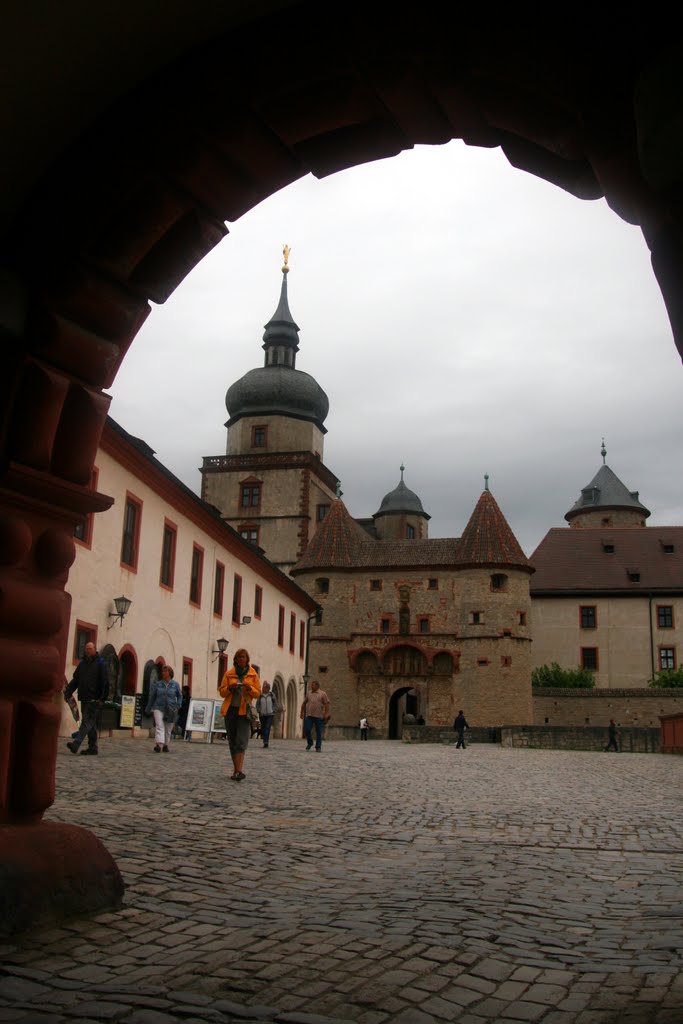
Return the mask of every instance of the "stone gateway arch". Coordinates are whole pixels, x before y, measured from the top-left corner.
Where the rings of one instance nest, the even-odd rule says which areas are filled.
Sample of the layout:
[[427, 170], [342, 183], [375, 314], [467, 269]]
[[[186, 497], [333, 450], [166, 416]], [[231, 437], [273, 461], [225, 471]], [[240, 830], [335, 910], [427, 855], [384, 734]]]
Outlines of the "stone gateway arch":
[[642, 227], [680, 352], [683, 348], [681, 294], [683, 153], [680, 136], [681, 48], [655, 4], [494, 4], [483, 7], [426, 3], [402, 13], [387, 3], [348, 3], [331, 17], [323, 4], [291, 2], [217, 3], [209, 0], [165, 10], [161, 20], [157, 4], [104, 0], [96, 5], [75, 3], [69, 23], [57, 5], [44, 5], [41, 25], [18, 8], [5, 19], [1, 44], [7, 81], [0, 104], [4, 154], [0, 172], [0, 740], [0, 914], [9, 930], [66, 907], [75, 912], [115, 904], [121, 897], [121, 878], [106, 850], [85, 830], [41, 822], [54, 797], [59, 708], [55, 702], [63, 683], [69, 609], [65, 586], [74, 556], [73, 531], [86, 514], [107, 509], [111, 499], [90, 489], [91, 470], [108, 407], [107, 389], [153, 303], [163, 302], [236, 220], [268, 195], [309, 172], [321, 176], [421, 144], [442, 144], [456, 137], [473, 146], [501, 147], [512, 164], [554, 183], [582, 200], [604, 197], [618, 216]]

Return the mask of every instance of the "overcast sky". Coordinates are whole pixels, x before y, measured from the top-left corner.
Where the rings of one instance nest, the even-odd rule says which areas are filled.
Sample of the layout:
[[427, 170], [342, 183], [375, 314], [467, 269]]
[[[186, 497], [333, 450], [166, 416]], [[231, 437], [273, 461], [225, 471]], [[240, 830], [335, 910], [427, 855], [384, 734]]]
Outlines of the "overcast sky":
[[604, 435], [610, 467], [653, 513], [648, 524], [683, 524], [681, 473], [683, 371], [640, 229], [622, 222], [603, 202], [583, 202], [509, 165], [499, 150], [471, 149], [455, 141], [444, 147], [420, 147], [396, 158], [355, 168], [319, 181], [309, 176], [276, 194], [229, 227], [228, 237], [202, 261], [164, 306], [155, 307], [128, 354], [112, 390], [111, 414], [126, 430], [144, 439], [168, 468], [199, 493], [201, 457], [226, 453], [225, 393], [230, 384], [263, 361], [262, 328], [276, 310], [281, 283], [282, 244], [290, 244], [289, 305], [301, 332], [297, 367], [313, 375], [330, 398], [324, 461], [341, 480], [346, 505], [354, 516], [370, 516], [399, 479], [403, 460], [406, 485], [418, 494], [431, 517], [430, 537], [460, 535], [490, 474], [490, 488], [526, 553], [530, 555], [550, 526], [565, 526], [564, 515], [601, 466], [600, 445]]

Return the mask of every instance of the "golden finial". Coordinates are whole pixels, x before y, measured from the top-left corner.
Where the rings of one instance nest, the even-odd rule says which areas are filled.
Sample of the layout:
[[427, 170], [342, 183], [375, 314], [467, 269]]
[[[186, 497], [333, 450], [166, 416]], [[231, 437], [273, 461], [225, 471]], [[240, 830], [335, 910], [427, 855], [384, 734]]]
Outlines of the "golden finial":
[[283, 275], [289, 272], [288, 262], [291, 249], [286, 243], [283, 247], [283, 258], [284, 262], [282, 268]]

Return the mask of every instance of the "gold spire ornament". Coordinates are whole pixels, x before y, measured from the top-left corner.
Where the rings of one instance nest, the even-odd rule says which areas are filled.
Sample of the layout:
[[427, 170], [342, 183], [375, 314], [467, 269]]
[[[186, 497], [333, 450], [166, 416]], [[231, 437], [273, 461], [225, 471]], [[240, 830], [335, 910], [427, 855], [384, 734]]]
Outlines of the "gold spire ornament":
[[282, 274], [287, 274], [289, 271], [288, 262], [291, 249], [286, 243], [282, 249], [284, 262], [282, 268]]

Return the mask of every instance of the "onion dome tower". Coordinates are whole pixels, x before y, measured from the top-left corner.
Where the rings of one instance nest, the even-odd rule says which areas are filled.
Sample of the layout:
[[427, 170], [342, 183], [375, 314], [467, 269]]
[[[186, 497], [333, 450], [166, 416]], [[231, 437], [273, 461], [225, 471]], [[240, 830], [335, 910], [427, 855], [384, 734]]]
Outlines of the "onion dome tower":
[[652, 514], [640, 501], [638, 491], [629, 491], [606, 463], [606, 449], [603, 437], [601, 449], [603, 464], [589, 484], [581, 490], [581, 495], [564, 517], [572, 528], [642, 527], [646, 525], [645, 520]]
[[299, 344], [299, 328], [290, 313], [287, 288], [290, 248], [283, 247], [282, 284], [277, 308], [263, 331], [264, 366], [250, 370], [228, 388], [225, 401], [228, 414], [226, 456], [204, 457], [202, 469], [202, 498], [219, 509], [224, 519], [238, 530], [242, 538], [258, 546], [280, 568], [287, 572], [296, 563], [335, 499], [337, 479], [322, 462], [326, 418], [330, 407], [327, 395], [311, 375], [295, 367]]
[[379, 509], [373, 516], [376, 534], [379, 540], [412, 539], [428, 539], [428, 522], [431, 517], [425, 512], [419, 496], [405, 485], [403, 477], [405, 469], [403, 463], [400, 467], [401, 478], [397, 486], [383, 497]]
[[329, 409], [329, 398], [312, 376], [296, 368], [296, 356], [299, 349], [299, 329], [289, 309], [287, 286], [289, 247], [285, 247], [285, 260], [281, 270], [283, 275], [279, 303], [263, 334], [264, 366], [250, 371], [229, 387], [226, 396], [226, 407], [229, 415], [228, 430], [241, 419], [246, 417], [285, 416], [307, 421], [315, 425], [322, 434], [326, 432], [324, 425]]

